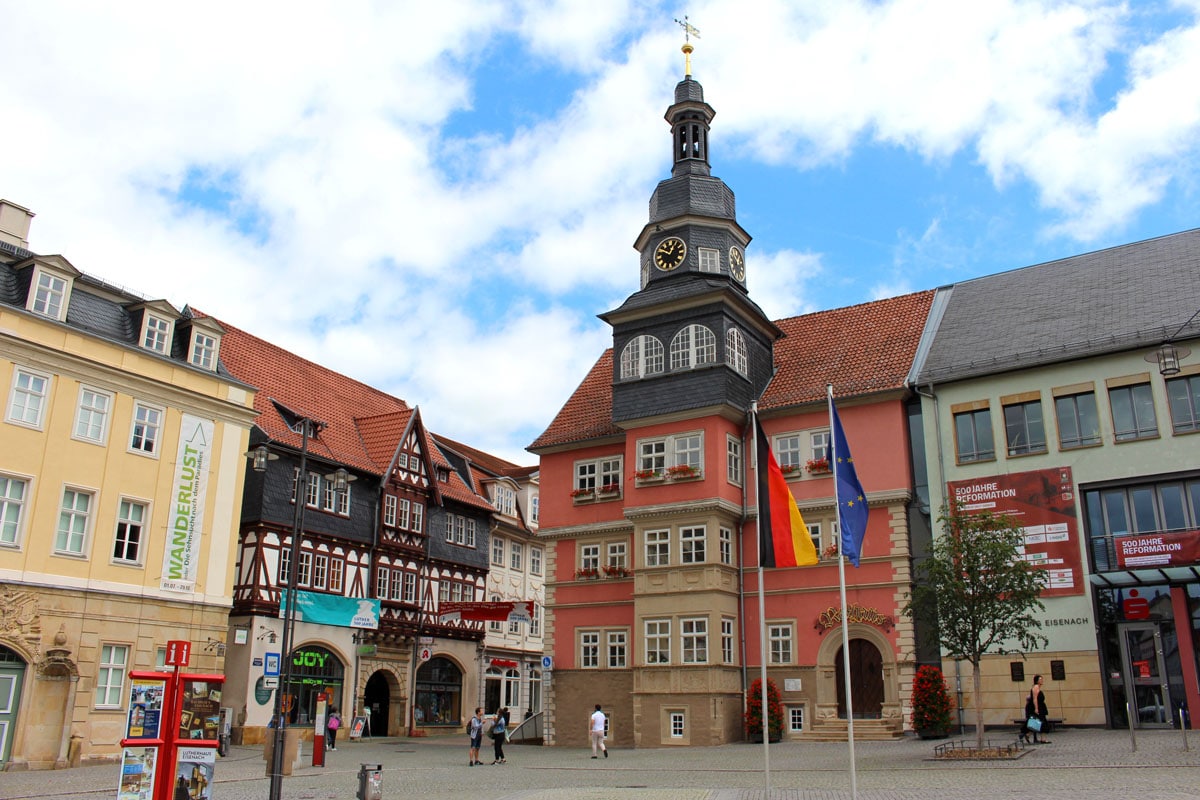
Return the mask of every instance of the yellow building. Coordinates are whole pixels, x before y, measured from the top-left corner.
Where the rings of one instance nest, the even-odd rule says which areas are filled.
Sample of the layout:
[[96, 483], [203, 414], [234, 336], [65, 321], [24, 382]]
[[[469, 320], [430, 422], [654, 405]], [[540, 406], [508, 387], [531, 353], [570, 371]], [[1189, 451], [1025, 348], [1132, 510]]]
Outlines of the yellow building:
[[60, 255], [40, 256], [26, 249], [31, 212], [0, 199], [0, 563], [0, 765], [8, 769], [43, 769], [118, 758], [126, 726], [130, 670], [161, 666], [167, 640], [189, 640], [193, 646], [189, 672], [221, 673], [230, 606], [248, 435], [253, 419], [253, 389], [230, 377], [220, 366], [221, 326], [160, 300], [148, 300], [83, 274]]

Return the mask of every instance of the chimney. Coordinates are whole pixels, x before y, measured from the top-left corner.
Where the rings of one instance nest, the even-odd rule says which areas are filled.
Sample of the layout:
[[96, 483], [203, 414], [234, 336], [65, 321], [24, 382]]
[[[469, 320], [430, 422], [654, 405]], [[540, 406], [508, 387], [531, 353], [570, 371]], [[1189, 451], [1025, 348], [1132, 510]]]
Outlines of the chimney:
[[28, 236], [31, 222], [35, 214], [27, 209], [4, 199], [0, 199], [0, 240], [25, 249], [29, 249]]

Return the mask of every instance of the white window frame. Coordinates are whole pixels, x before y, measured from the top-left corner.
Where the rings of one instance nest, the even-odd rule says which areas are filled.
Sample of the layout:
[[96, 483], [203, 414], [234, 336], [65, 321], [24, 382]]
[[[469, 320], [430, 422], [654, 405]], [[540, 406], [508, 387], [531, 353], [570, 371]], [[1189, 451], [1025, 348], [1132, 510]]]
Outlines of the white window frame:
[[104, 445], [107, 441], [114, 394], [86, 385], [80, 385], [75, 419], [73, 425], [72, 438], [89, 443]]
[[707, 535], [706, 526], [682, 526], [680, 530], [680, 564], [696, 564], [705, 563], [707, 551], [706, 545]]
[[215, 371], [218, 357], [220, 339], [206, 332], [193, 331], [189, 360], [191, 364], [205, 370]]
[[626, 542], [611, 542], [606, 545], [606, 565], [612, 567], [624, 569], [628, 567], [627, 546]]
[[808, 528], [810, 536], [815, 552], [819, 558], [823, 557], [822, 532], [822, 521], [806, 522], [806, 527]]
[[664, 373], [664, 347], [659, 339], [651, 335], [644, 334], [633, 338], [624, 346], [620, 358], [620, 375], [622, 380], [638, 379]]
[[389, 494], [384, 496], [383, 520], [384, 526], [396, 528], [398, 503], [397, 497]]
[[788, 725], [788, 732], [794, 734], [803, 733], [804, 729], [804, 705], [786, 705], [785, 710], [787, 715]]
[[715, 248], [698, 247], [697, 251], [699, 272], [704, 273], [719, 274], [721, 269], [720, 264], [720, 251]]
[[721, 622], [721, 651], [723, 664], [731, 664], [735, 663], [734, 659], [735, 635], [735, 620], [730, 617], [722, 617]]
[[768, 664], [794, 664], [795, 651], [794, 642], [794, 627], [792, 623], [768, 623], [768, 654]]
[[684, 711], [669, 711], [669, 736], [673, 739], [682, 739], [686, 737], [686, 715]]
[[726, 363], [738, 373], [743, 376], [748, 376], [748, 351], [744, 335], [738, 328], [729, 328], [726, 333]]
[[312, 586], [316, 589], [325, 590], [328, 584], [329, 564], [329, 555], [316, 552], [313, 562], [313, 571]]
[[706, 326], [698, 324], [690, 324], [678, 331], [670, 343], [670, 371], [693, 369], [717, 363], [716, 338], [711, 329]]
[[821, 459], [830, 460], [832, 451], [831, 434], [829, 428], [824, 430], [812, 431], [809, 432], [810, 459], [816, 460]]
[[524, 570], [524, 549], [522, 544], [514, 541], [510, 545], [509, 551], [510, 555], [509, 562], [510, 569], [520, 572]]
[[395, 567], [392, 571], [389, 592], [389, 599], [398, 602], [403, 602], [405, 571], [399, 567]]
[[491, 543], [491, 563], [502, 567], [505, 562], [505, 544], [503, 539], [493, 535]]
[[101, 645], [97, 669], [94, 696], [94, 707], [98, 709], [123, 709], [125, 700], [125, 679], [129, 664], [130, 647], [128, 645], [106, 643]]
[[[15, 365], [6, 416], [6, 421], [21, 426], [41, 430], [43, 427], [52, 387], [52, 377], [48, 374]], [[18, 406], [18, 398], [24, 401]]]
[[575, 490], [594, 491], [606, 487], [616, 487], [616, 491], [620, 491], [622, 475], [622, 456], [608, 456], [599, 458], [575, 462]]
[[719, 538], [718, 542], [719, 562], [725, 565], [733, 565], [732, 529], [724, 527], [720, 527], [718, 532]]
[[667, 618], [646, 619], [643, 624], [645, 648], [646, 664], [671, 664], [671, 620]]
[[170, 355], [170, 344], [173, 337], [173, 330], [174, 324], [170, 319], [146, 311], [144, 315], [140, 340], [143, 349], [163, 355]]
[[311, 586], [312, 574], [313, 552], [307, 549], [302, 549], [299, 554], [299, 564], [296, 583], [297, 586]]
[[[541, 636], [541, 605], [535, 602], [533, 605], [533, 611], [531, 616], [530, 629], [529, 633], [531, 637], [537, 637]], [[531, 675], [531, 687], [534, 679]]]
[[[144, 561], [144, 553], [147, 542], [147, 528], [150, 518], [149, 504], [141, 500], [121, 496], [118, 502], [116, 525], [114, 531], [112, 558], [113, 563], [125, 565], [141, 565]], [[128, 555], [131, 546], [130, 541], [135, 554], [131, 559]], [[125, 554], [119, 556], [118, 549]]]
[[321, 494], [321, 476], [314, 472], [307, 472], [306, 481], [306, 488], [305, 503], [306, 507], [316, 509], [320, 508]]
[[415, 573], [411, 571], [405, 571], [404, 576], [403, 602], [407, 604], [411, 605], [416, 603], [416, 595], [417, 577]]
[[377, 599], [387, 599], [390, 591], [391, 570], [390, 566], [381, 564], [377, 566], [375, 593]]
[[[95, 511], [96, 493], [92, 490], [69, 485], [64, 487], [60, 500], [58, 521], [56, 527], [53, 548], [54, 554], [76, 557], [85, 556], [89, 546], [92, 523]], [[78, 504], [81, 498], [86, 500], [82, 508]]]
[[[25, 511], [31, 488], [31, 480], [26, 477], [0, 473], [0, 546], [18, 547], [22, 546], [26, 515]], [[19, 492], [14, 491], [14, 487], [20, 487]]]
[[780, 469], [791, 468], [797, 471], [804, 465], [804, 452], [802, 448], [802, 441], [801, 434], [797, 432], [789, 432], [774, 436], [771, 444]]
[[659, 529], [657, 530], [646, 530], [645, 536], [644, 562], [647, 567], [670, 566], [670, 529]]
[[26, 308], [31, 312], [60, 322], [65, 320], [74, 279], [47, 270], [40, 266], [37, 266], [31, 279], [29, 294]]
[[397, 516], [395, 525], [399, 528], [404, 529], [409, 529], [411, 524], [410, 520], [411, 514], [417, 507], [412, 505], [409, 499], [405, 498], [400, 498], [398, 502]]
[[680, 619], [681, 641], [681, 658], [683, 664], [703, 664], [708, 663], [708, 619], [704, 617], [695, 617]]
[[542, 575], [542, 570], [543, 552], [541, 548], [537, 547], [531, 547], [530, 552], [530, 573], [534, 575]]
[[342, 491], [335, 491], [336, 503], [336, 513], [340, 516], [349, 517], [350, 513], [350, 500], [352, 488], [352, 484], [348, 483]]
[[621, 669], [626, 668], [628, 661], [628, 635], [625, 630], [619, 631], [608, 631], [606, 635], [607, 667], [613, 669]]
[[599, 659], [600, 637], [600, 631], [595, 630], [580, 631], [580, 669], [599, 669], [600, 663]]
[[329, 586], [329, 591], [336, 594], [341, 594], [343, 589], [343, 583], [345, 564], [341, 558], [335, 556], [330, 559]]
[[129, 452], [158, 459], [164, 426], [165, 410], [161, 407], [135, 400], [132, 414], [128, 450]]
[[702, 473], [704, 466], [704, 431], [690, 431], [667, 436], [643, 439], [638, 441], [638, 471], [651, 471], [662, 474], [672, 466], [687, 465]]
[[726, 478], [729, 483], [740, 487], [743, 483], [744, 477], [743, 443], [741, 439], [732, 435], [727, 435], [727, 473]]
[[[498, 620], [491, 620], [489, 623], [489, 630], [496, 632], [500, 632], [502, 629], [502, 623]], [[497, 603], [502, 601], [500, 595], [492, 595], [490, 602]]]
[[423, 523], [423, 516], [424, 506], [414, 502], [411, 507], [411, 523], [409, 530], [418, 533], [422, 533]]
[[599, 570], [600, 566], [600, 544], [582, 544], [580, 547], [580, 568], [585, 570], [588, 569]]

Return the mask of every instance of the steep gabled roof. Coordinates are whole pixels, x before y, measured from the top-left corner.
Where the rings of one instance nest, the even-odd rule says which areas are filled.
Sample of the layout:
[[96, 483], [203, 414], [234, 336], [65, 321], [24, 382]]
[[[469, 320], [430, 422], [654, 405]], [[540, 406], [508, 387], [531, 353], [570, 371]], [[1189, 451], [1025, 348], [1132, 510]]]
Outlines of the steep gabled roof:
[[[465, 459], [460, 457], [456, 458], [457, 464], [449, 459], [438, 444], [433, 434], [425, 429], [424, 442], [424, 450], [428, 455], [434, 468], [432, 477], [442, 498], [456, 501], [460, 503], [493, 512], [495, 508], [487, 499]], [[448, 471], [448, 482], [442, 482], [438, 478], [439, 468]]]
[[372, 462], [380, 465], [385, 469], [392, 462], [407, 427], [415, 412], [410, 410], [356, 419], [360, 437]]
[[588, 374], [560, 410], [550, 425], [527, 449], [535, 453], [538, 449], [622, 434], [622, 430], [612, 423], [612, 395], [613, 353], [611, 347], [602, 354]]
[[406, 418], [412, 411], [404, 401], [310, 361], [254, 336], [218, 319], [226, 331], [221, 343], [220, 360], [236, 378], [259, 388], [254, 405], [259, 414], [255, 424], [272, 440], [297, 449], [301, 448], [301, 435], [288, 428], [273, 404], [272, 399], [296, 412], [326, 424], [317, 439], [309, 444], [310, 453], [370, 474], [382, 475], [392, 454], [376, 440], [368, 447], [358, 420], [374, 420], [367, 423], [372, 439], [379, 435], [386, 423], [380, 418], [392, 415]]
[[789, 318], [776, 322], [787, 336], [775, 344], [776, 373], [759, 402], [760, 409], [768, 410], [821, 401], [826, 398], [826, 384], [832, 384], [835, 397], [859, 396], [903, 388], [918, 346], [935, 292], [930, 290], [877, 301]]
[[527, 474], [535, 468], [529, 467], [523, 467], [465, 444], [456, 441], [439, 434], [433, 434], [439, 446], [448, 448], [469, 459], [472, 464], [493, 476], [515, 477], [520, 474]]

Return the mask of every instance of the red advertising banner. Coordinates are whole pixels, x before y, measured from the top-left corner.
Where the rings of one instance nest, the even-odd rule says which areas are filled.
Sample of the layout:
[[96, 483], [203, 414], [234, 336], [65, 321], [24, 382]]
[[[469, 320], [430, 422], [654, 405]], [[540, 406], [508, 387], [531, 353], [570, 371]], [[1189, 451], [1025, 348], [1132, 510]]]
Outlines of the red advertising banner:
[[1119, 537], [1113, 539], [1119, 567], [1126, 568], [1178, 566], [1188, 566], [1200, 562], [1200, 531], [1194, 530], [1180, 533], [1139, 535]]
[[494, 601], [492, 602], [440, 602], [439, 607], [439, 619], [443, 622], [459, 620], [470, 621], [531, 622], [533, 607], [533, 601]]
[[1043, 597], [1078, 595], [1084, 593], [1084, 576], [1076, 515], [1075, 490], [1070, 467], [1061, 467], [947, 483], [951, 499], [962, 503], [965, 511], [986, 511], [1011, 516], [1024, 532], [1023, 558], [1034, 566], [1047, 572], [1047, 583], [1042, 592]]

